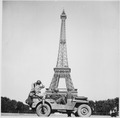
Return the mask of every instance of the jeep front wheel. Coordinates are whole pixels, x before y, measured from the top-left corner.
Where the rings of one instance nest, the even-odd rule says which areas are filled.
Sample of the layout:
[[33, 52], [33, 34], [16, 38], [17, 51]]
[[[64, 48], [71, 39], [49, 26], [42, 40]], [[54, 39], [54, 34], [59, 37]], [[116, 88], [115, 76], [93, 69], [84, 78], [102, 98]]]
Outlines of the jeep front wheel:
[[41, 116], [46, 117], [44, 116], [49, 116], [51, 112], [51, 109], [49, 105], [45, 103], [43, 106], [43, 104], [39, 104], [36, 109], [36, 112], [38, 116]]
[[78, 116], [83, 117], [87, 117], [91, 116], [91, 110], [90, 106], [87, 105], [87, 104], [83, 104], [79, 106], [77, 112]]

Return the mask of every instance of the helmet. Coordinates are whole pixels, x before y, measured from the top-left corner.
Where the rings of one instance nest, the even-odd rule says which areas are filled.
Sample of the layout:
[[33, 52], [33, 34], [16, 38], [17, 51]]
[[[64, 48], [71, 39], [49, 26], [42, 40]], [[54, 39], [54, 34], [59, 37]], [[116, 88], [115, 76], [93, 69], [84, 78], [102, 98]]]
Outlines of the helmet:
[[36, 83], [38, 84], [41, 84], [41, 81], [39, 80], [38, 79]]

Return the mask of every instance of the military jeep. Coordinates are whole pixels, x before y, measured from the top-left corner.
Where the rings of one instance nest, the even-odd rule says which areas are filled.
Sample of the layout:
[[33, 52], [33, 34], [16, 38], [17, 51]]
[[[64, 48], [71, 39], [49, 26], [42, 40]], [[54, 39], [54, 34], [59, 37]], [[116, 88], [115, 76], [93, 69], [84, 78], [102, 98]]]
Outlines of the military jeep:
[[70, 118], [71, 114], [73, 114], [78, 117], [87, 117], [91, 116], [91, 109], [89, 105], [89, 100], [88, 102], [87, 97], [79, 96], [76, 95], [77, 92], [75, 91], [70, 91], [70, 92], [58, 89], [60, 90], [56, 92], [50, 91], [47, 89], [46, 88], [45, 96], [34, 96], [33, 98], [33, 102], [31, 108], [35, 110], [36, 110], [37, 115], [40, 116], [49, 116], [49, 115], [54, 113], [57, 112], [67, 114]]

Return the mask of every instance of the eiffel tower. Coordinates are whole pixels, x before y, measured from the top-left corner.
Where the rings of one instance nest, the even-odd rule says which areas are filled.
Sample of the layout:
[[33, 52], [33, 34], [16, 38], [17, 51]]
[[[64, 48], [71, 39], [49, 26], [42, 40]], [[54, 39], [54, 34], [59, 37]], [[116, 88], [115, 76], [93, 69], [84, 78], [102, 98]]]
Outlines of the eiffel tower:
[[66, 85], [66, 89], [67, 91], [71, 91], [76, 93], [77, 92], [75, 88], [74, 90], [74, 88], [70, 74], [71, 70], [68, 65], [67, 51], [66, 42], [66, 33], [65, 22], [67, 17], [64, 10], [63, 11], [60, 17], [61, 19], [61, 28], [60, 37], [59, 46], [58, 55], [56, 67], [54, 69], [54, 75], [53, 77], [50, 85], [49, 88], [50, 92], [52, 90], [58, 89], [59, 80], [62, 78], [65, 78]]

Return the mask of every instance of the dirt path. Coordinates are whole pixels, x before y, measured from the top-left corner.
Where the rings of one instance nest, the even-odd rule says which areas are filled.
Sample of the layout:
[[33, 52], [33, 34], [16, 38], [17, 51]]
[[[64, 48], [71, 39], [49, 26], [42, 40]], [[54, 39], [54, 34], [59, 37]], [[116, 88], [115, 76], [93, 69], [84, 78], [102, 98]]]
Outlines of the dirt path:
[[[35, 116], [35, 118], [38, 116], [35, 114], [26, 114], [20, 113], [22, 114], [16, 113], [1, 113], [1, 117], [7, 117], [11, 118], [15, 117], [13, 118], [18, 117], [30, 117], [34, 118]], [[48, 117], [67, 117], [67, 115], [66, 114], [54, 113], [56, 114], [52, 114]], [[93, 115], [89, 118], [113, 118], [109, 116], [97, 116]], [[71, 116], [74, 117], [74, 115]], [[118, 118], [117, 116], [116, 118]]]

